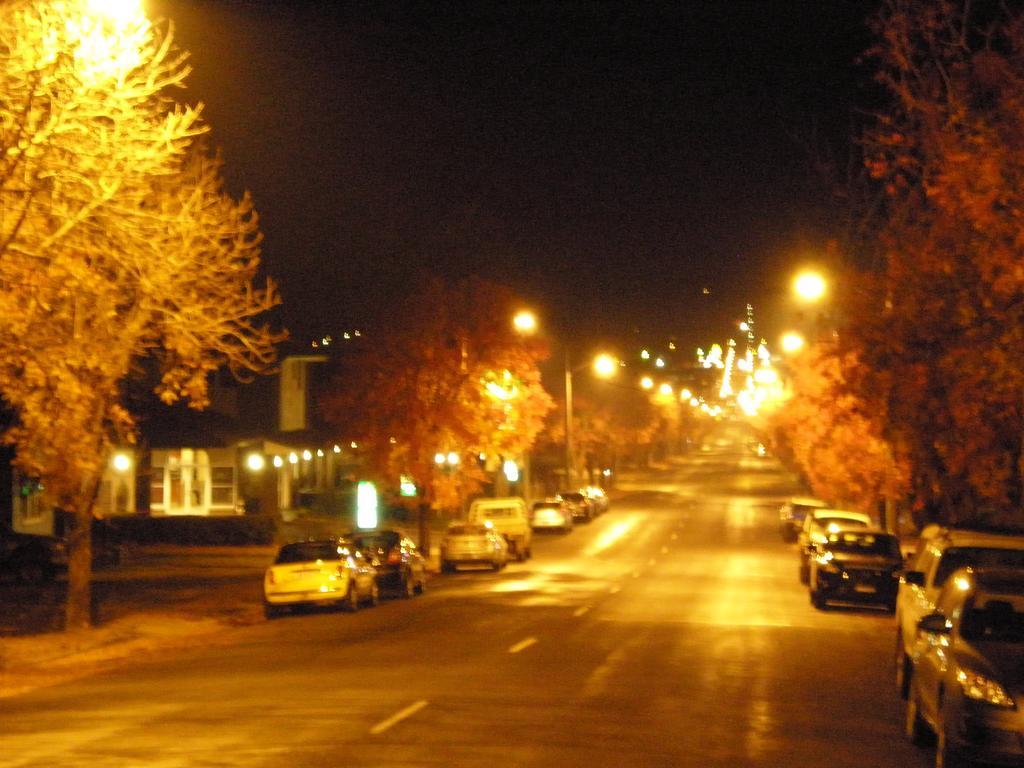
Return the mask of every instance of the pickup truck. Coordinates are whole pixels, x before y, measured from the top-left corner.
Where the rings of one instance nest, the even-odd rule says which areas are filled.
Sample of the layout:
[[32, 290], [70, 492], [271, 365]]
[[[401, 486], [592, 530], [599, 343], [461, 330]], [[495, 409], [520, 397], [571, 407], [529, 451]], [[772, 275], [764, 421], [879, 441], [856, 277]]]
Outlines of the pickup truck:
[[509, 553], [515, 556], [518, 561], [523, 561], [531, 557], [532, 531], [530, 517], [524, 500], [520, 497], [478, 498], [471, 503], [467, 518], [468, 522], [483, 524], [489, 522], [492, 529], [503, 536], [509, 544]]

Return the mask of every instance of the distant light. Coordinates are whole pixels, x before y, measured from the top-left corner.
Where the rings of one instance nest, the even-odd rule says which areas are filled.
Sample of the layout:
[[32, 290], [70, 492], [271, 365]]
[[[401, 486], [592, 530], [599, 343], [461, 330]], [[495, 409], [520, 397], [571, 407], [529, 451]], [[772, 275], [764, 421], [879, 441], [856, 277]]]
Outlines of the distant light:
[[400, 479], [400, 495], [404, 497], [414, 497], [417, 495], [418, 491], [417, 487], [411, 477], [404, 475], [402, 475]]
[[275, 468], [280, 468], [284, 465], [284, 461], [281, 456], [275, 455], [272, 462]]
[[266, 460], [262, 454], [253, 452], [255, 453], [249, 453], [246, 458], [246, 466], [250, 471], [259, 472], [265, 468]]
[[324, 453], [323, 449], [317, 449], [316, 452], [316, 456], [319, 457], [324, 457]]
[[969, 579], [964, 576], [958, 576], [955, 581], [955, 586], [961, 591], [969, 591], [971, 587], [971, 583]]
[[673, 342], [669, 342], [668, 347], [669, 350], [674, 351], [676, 350], [676, 344]]
[[335, 454], [341, 453], [341, 449], [339, 445], [335, 444], [332, 449]]
[[355, 441], [351, 441], [353, 442], [350, 442], [350, 448], [353, 449], [357, 449], [359, 444]]
[[823, 276], [816, 272], [810, 271], [806, 271], [797, 275], [793, 282], [793, 287], [794, 291], [799, 298], [805, 301], [814, 302], [819, 300], [825, 295], [826, 289], [826, 282]]
[[460, 460], [459, 454], [453, 451], [448, 453], [447, 458], [448, 463], [453, 466], [459, 464]]
[[127, 472], [131, 466], [131, 458], [125, 453], [116, 453], [112, 459], [112, 467], [118, 472]]
[[691, 398], [689, 402], [692, 407], [696, 407], [700, 404], [700, 400], [698, 398], [694, 397], [692, 398]]
[[376, 527], [378, 523], [378, 497], [375, 485], [369, 481], [360, 481], [357, 486], [357, 492], [356, 525], [362, 529], [371, 529]]
[[354, 331], [354, 336], [357, 337], [361, 337], [361, 331], [357, 329], [357, 330]]
[[298, 462], [298, 456], [295, 452], [291, 452], [288, 457], [289, 463], [293, 464], [297, 464]]
[[517, 482], [520, 476], [519, 469], [515, 461], [507, 460], [503, 464], [503, 472], [506, 478], [510, 482]]
[[434, 459], [435, 464], [439, 465], [443, 465], [446, 459], [445, 454], [439, 452], [435, 454]]
[[640, 381], [640, 385], [643, 389], [648, 390], [652, 389], [654, 385], [654, 382], [652, 378], [648, 376], [644, 376]]
[[606, 477], [610, 477], [612, 474], [612, 470], [608, 468], [607, 468], [602, 471], [602, 475]]
[[650, 353], [647, 349], [643, 349], [640, 354], [642, 360], [648, 360], [650, 357]]
[[685, 388], [680, 392], [680, 399], [683, 401], [688, 401], [693, 397], [692, 393], [689, 389]]
[[746, 321], [744, 321], [739, 323], [739, 329], [744, 332], [749, 331], [750, 327]]
[[513, 319], [513, 326], [518, 332], [527, 334], [532, 333], [536, 330], [538, 325], [536, 315], [532, 312], [528, 310], [522, 310], [515, 315]]
[[789, 353], [794, 353], [803, 348], [805, 344], [805, 340], [803, 336], [796, 332], [788, 332], [781, 337], [781, 345], [784, 352]]
[[671, 385], [667, 383], [662, 383], [659, 388], [659, 394], [666, 396], [670, 396], [674, 393]]
[[655, 366], [659, 368], [664, 368], [665, 366], [665, 362], [662, 357], [658, 357], [655, 361]]
[[606, 353], [602, 353], [595, 358], [593, 366], [595, 373], [599, 376], [607, 378], [613, 375], [616, 371], [618, 367], [618, 362], [616, 358]]
[[393, 445], [397, 444], [397, 439], [394, 437], [390, 437], [389, 440], [389, 444]]
[[311, 451], [307, 449], [303, 451], [302, 456], [304, 460], [308, 461], [312, 459], [312, 455]]

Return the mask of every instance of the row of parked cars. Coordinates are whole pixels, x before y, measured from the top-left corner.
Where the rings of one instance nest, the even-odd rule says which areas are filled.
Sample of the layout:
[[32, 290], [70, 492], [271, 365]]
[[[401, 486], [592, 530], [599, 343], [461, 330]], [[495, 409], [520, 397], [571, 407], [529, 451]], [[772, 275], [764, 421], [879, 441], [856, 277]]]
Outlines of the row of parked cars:
[[895, 536], [873, 527], [870, 517], [861, 513], [835, 510], [814, 499], [795, 499], [781, 508], [780, 529], [784, 539], [798, 542], [799, 576], [806, 579], [812, 604], [822, 609], [830, 600], [879, 602], [895, 614], [895, 676], [897, 691], [905, 704], [904, 731], [915, 744], [933, 746], [935, 765], [940, 768], [980, 763], [1024, 766], [1024, 535], [1019, 533], [967, 530], [931, 525], [921, 532], [914, 552], [903, 558]]
[[[292, 609], [313, 605], [336, 604], [354, 612], [364, 605], [375, 605], [384, 594], [394, 594], [409, 598], [422, 593], [426, 586], [427, 561], [411, 538], [396, 530], [375, 530], [325, 540], [296, 542], [282, 546], [264, 576], [264, 608], [267, 618], [275, 618]], [[562, 530], [570, 529], [576, 520], [589, 521], [608, 508], [607, 498], [600, 488], [590, 488], [568, 493], [535, 504], [530, 511], [521, 497], [478, 499], [472, 502], [465, 519], [450, 523], [440, 543], [440, 570], [447, 574], [463, 566], [485, 566], [499, 572], [513, 559], [523, 561], [532, 557], [532, 531], [548, 528], [554, 519]]]

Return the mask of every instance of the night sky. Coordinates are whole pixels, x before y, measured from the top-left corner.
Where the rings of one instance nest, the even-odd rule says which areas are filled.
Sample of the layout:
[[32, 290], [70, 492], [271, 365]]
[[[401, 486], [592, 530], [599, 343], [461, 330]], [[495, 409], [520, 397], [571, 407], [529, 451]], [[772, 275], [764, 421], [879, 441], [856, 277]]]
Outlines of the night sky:
[[261, 215], [266, 271], [280, 282], [285, 301], [280, 319], [299, 338], [342, 331], [401, 311], [400, 297], [425, 270], [457, 278], [474, 273], [514, 286], [565, 334], [622, 337], [634, 328], [698, 343], [723, 338], [748, 303], [770, 308], [795, 266], [825, 240], [804, 152], [795, 139], [816, 129], [840, 142], [848, 138], [849, 115], [870, 75], [854, 63], [868, 42], [862, 23], [872, 4], [856, 2], [507, 3], [499, 4], [293, 2], [150, 0], [150, 11], [171, 18], [195, 68], [184, 100], [204, 102], [216, 145], [223, 149], [231, 191], [251, 190]]

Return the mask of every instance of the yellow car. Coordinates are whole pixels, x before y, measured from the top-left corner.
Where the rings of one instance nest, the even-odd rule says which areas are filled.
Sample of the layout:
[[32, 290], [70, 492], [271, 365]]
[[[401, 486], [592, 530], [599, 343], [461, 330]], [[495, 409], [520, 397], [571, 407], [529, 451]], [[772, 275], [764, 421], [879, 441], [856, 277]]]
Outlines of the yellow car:
[[376, 578], [376, 570], [362, 552], [347, 539], [336, 539], [293, 543], [282, 546], [273, 564], [266, 571], [264, 581], [264, 610], [267, 618], [272, 619], [294, 607], [340, 604], [350, 611], [356, 611], [363, 602], [375, 606], [380, 598]]

